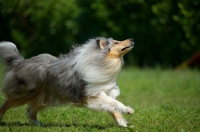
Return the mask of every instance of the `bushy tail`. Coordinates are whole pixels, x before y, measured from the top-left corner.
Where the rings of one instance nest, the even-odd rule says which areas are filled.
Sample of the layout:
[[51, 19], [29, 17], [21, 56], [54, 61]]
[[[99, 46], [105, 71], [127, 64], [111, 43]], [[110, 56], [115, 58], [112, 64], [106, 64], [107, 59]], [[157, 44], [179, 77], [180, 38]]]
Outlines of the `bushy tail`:
[[24, 60], [23, 56], [20, 54], [15, 44], [11, 42], [0, 42], [0, 56], [3, 60], [9, 69], [11, 69], [21, 61]]

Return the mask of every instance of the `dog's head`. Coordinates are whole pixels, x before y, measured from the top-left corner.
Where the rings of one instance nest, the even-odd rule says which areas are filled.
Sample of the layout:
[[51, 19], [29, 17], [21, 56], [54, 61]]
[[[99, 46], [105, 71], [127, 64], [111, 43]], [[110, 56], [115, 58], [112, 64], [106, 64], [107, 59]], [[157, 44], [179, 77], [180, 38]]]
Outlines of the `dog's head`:
[[127, 39], [123, 41], [114, 40], [111, 38], [106, 39], [104, 38], [100, 38], [96, 39], [97, 44], [99, 48], [103, 51], [107, 53], [107, 57], [116, 58], [120, 58], [132, 49], [134, 44], [133, 39], [129, 38], [131, 39]]

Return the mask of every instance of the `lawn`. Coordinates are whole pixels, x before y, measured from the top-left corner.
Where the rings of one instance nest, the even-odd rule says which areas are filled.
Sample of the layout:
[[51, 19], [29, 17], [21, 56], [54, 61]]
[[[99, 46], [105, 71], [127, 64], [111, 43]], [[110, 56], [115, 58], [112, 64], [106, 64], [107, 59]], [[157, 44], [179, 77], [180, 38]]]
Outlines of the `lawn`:
[[[10, 109], [5, 115], [3, 120], [0, 124], [0, 131], [5, 132], [9, 131], [16, 132], [34, 132], [38, 131], [43, 132], [48, 131], [57, 132], [61, 131], [74, 132], [87, 132], [104, 131], [109, 132], [134, 131], [146, 132], [150, 131], [173, 132], [195, 132], [200, 131], [200, 74], [198, 70], [171, 70], [149, 69], [134, 69], [130, 68], [126, 69], [124, 68], [119, 75], [118, 84], [121, 90], [121, 94], [118, 98], [121, 102], [134, 108], [136, 114], [130, 115], [124, 115], [131, 125], [134, 125], [134, 128], [119, 128], [107, 112], [94, 112], [94, 111], [82, 108], [77, 108], [70, 106], [60, 106], [47, 109], [39, 113], [38, 116], [39, 120], [43, 123], [43, 126], [34, 126], [29, 124], [25, 114], [26, 106], [19, 107]], [[0, 93], [0, 103], [2, 104], [4, 99], [2, 93]], [[0, 80], [2, 80], [2, 76], [0, 76]]]

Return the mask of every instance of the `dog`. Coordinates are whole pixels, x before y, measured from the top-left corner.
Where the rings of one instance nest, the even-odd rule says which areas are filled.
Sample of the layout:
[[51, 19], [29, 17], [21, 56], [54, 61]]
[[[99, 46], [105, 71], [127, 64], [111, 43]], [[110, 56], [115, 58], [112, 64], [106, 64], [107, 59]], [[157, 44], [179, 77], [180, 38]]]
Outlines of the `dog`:
[[127, 106], [116, 100], [116, 97], [120, 95], [120, 90], [116, 83], [117, 78], [123, 63], [123, 56], [132, 49], [134, 44], [133, 39], [127, 39], [123, 41], [118, 41], [111, 38], [98, 37], [93, 39], [89, 39], [85, 44], [74, 46], [68, 54], [63, 54], [58, 57], [53, 56], [49, 54], [41, 54], [28, 59], [25, 59], [19, 52], [15, 44], [11, 42], [0, 42], [0, 56], [7, 66], [7, 71], [2, 84], [2, 90], [6, 97], [5, 101], [0, 108], [0, 120], [2, 120], [3, 116], [8, 109], [26, 104], [28, 105], [27, 114], [30, 122], [36, 125], [40, 125], [40, 123], [37, 119], [37, 112], [47, 107], [60, 105], [63, 104], [72, 104], [79, 107], [84, 107], [99, 111], [99, 110], [106, 111], [111, 114], [119, 126], [123, 127], [127, 127], [128, 122], [123, 118], [122, 113], [133, 114], [134, 110]]

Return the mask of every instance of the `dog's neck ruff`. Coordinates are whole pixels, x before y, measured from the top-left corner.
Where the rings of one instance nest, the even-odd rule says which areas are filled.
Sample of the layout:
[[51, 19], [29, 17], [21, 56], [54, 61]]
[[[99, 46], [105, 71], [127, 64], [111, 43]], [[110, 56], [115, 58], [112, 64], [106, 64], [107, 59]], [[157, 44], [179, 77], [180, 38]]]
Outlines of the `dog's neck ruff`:
[[83, 50], [86, 48], [83, 48], [81, 52], [76, 57], [75, 62], [76, 60], [75, 70], [78, 71], [87, 85], [85, 87], [85, 92], [86, 96], [93, 96], [102, 92], [106, 92], [105, 93], [116, 86], [116, 82], [118, 75], [119, 72], [123, 64], [123, 58], [115, 58], [109, 59], [111, 58], [106, 58], [106, 56], [102, 54], [94, 52], [91, 51], [89, 55], [88, 52], [88, 50]]

